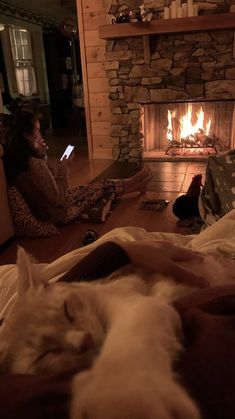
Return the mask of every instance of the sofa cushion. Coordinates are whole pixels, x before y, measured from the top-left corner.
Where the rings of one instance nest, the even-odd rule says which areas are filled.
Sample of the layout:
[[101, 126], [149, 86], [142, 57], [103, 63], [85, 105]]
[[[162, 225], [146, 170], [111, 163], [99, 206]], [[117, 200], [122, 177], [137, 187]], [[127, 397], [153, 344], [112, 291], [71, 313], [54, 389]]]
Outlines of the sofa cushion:
[[51, 223], [38, 220], [33, 214], [20, 193], [16, 188], [11, 186], [12, 187], [8, 187], [8, 196], [10, 207], [15, 228], [15, 232], [17, 236], [26, 237], [46, 237], [55, 235], [59, 234], [59, 230]]

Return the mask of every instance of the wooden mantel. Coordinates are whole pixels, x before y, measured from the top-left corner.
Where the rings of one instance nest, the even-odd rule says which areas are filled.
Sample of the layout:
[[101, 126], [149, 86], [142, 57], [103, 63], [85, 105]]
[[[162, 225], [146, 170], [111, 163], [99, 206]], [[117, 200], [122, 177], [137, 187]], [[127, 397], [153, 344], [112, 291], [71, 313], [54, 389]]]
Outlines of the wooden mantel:
[[167, 34], [182, 33], [189, 33], [203, 31], [225, 30], [230, 29], [235, 29], [235, 13], [223, 13], [219, 14], [216, 14], [193, 17], [164, 19], [154, 20], [150, 22], [136, 23], [132, 23], [112, 24], [99, 26], [99, 36], [103, 39], [126, 38], [131, 37]]

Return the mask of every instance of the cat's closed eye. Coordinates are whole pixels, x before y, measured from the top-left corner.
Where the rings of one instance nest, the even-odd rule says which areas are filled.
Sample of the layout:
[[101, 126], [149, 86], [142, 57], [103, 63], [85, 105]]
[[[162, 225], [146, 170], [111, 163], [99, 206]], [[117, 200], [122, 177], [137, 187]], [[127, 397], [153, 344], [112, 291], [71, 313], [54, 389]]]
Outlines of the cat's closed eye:
[[75, 319], [71, 312], [69, 310], [69, 305], [67, 301], [65, 299], [64, 306], [64, 313], [67, 320], [71, 323], [73, 323]]
[[37, 363], [44, 359], [45, 358], [49, 355], [59, 354], [63, 351], [62, 350], [61, 348], [55, 348], [57, 347], [53, 348], [51, 348], [44, 351], [46, 352], [44, 352], [36, 358], [35, 363]]

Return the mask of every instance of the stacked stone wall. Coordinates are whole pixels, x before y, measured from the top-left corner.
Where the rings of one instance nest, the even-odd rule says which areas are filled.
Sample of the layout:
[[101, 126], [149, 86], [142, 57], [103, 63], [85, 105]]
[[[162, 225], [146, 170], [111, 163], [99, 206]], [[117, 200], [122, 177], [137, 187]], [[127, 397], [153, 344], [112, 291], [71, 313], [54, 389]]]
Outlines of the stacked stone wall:
[[114, 159], [123, 160], [132, 162], [140, 160], [143, 149], [142, 105], [150, 103], [163, 103], [179, 101], [229, 100], [235, 98], [235, 50], [234, 31], [226, 31], [203, 32], [191, 34], [182, 34], [163, 36], [151, 36], [151, 57], [149, 65], [145, 63], [143, 41], [142, 37], [122, 40], [115, 40], [107, 41], [106, 50], [106, 61], [105, 66], [109, 83], [109, 94], [111, 113], [111, 133]]
[[[132, 162], [140, 160], [143, 149], [143, 104], [182, 101], [226, 100], [235, 99], [235, 42], [234, 31], [226, 31], [204, 32], [199, 33], [162, 36], [151, 36], [150, 41], [151, 57], [149, 65], [145, 63], [143, 41], [142, 37], [129, 39], [108, 41], [106, 48], [106, 68], [109, 81], [109, 94], [111, 113], [111, 134], [114, 159], [123, 160]], [[162, 19], [164, 7], [170, 5], [171, 0], [112, 0], [108, 0], [106, 12], [116, 17], [122, 12], [127, 14], [131, 9], [134, 13], [139, 11], [139, 7], [142, 3], [149, 11], [153, 12], [153, 19]], [[216, 14], [235, 11], [235, 0], [207, 0], [193, 2], [198, 3], [199, 15]]]

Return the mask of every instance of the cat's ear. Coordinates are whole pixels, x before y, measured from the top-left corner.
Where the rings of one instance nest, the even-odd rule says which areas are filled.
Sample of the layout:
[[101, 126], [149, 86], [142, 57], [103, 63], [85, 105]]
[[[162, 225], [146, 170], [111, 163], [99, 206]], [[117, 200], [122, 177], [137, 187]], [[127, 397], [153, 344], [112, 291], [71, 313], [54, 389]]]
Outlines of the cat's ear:
[[18, 291], [19, 295], [24, 293], [28, 290], [37, 288], [43, 284], [42, 280], [40, 278], [39, 270], [35, 268], [38, 266], [33, 264], [30, 257], [27, 253], [22, 247], [18, 247], [17, 257], [18, 277]]

